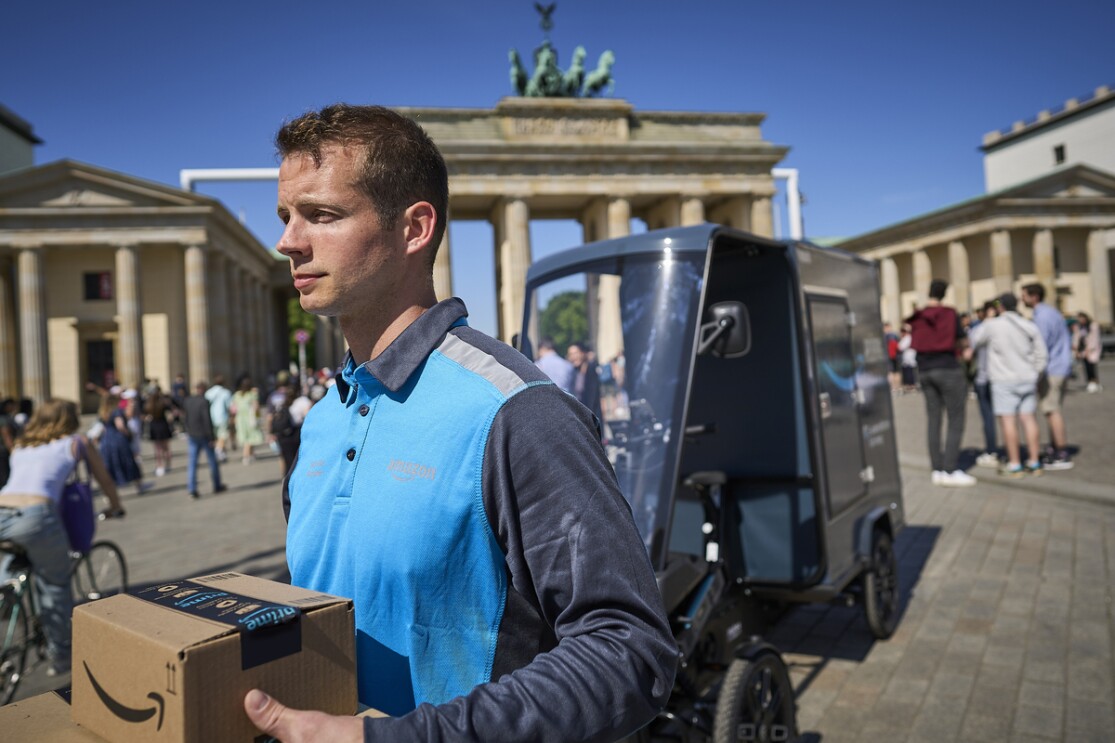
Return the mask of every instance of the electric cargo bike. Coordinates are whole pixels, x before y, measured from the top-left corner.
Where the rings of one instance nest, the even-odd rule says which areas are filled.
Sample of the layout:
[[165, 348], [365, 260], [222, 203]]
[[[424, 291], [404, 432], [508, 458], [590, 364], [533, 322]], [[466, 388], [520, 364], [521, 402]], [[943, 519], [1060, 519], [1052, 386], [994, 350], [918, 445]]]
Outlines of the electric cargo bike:
[[557, 339], [559, 353], [572, 341], [596, 356], [573, 391], [600, 417], [602, 439], [653, 564], [678, 645], [679, 667], [670, 704], [636, 740], [716, 741], [791, 740], [797, 736], [793, 688], [781, 654], [760, 637], [771, 604], [855, 599], [862, 603], [870, 629], [878, 639], [890, 636], [900, 615], [894, 542], [904, 518], [875, 264], [848, 253], [801, 242], [778, 242], [712, 224], [657, 231], [586, 245], [541, 259], [529, 268], [520, 349], [531, 358], [543, 337]]

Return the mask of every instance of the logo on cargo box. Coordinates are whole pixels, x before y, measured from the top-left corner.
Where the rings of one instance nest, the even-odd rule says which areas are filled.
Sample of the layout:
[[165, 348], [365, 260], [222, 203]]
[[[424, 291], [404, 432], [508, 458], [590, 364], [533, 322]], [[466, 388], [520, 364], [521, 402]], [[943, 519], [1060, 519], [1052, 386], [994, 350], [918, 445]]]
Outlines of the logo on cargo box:
[[159, 693], [151, 692], [146, 696], [155, 702], [156, 706], [148, 708], [139, 709], [126, 706], [109, 695], [94, 677], [87, 663], [83, 661], [83, 665], [90, 681], [96, 693], [106, 708], [119, 718], [131, 723], [139, 723], [147, 721], [157, 713], [158, 717], [156, 731], [160, 731], [164, 713], [164, 699]]

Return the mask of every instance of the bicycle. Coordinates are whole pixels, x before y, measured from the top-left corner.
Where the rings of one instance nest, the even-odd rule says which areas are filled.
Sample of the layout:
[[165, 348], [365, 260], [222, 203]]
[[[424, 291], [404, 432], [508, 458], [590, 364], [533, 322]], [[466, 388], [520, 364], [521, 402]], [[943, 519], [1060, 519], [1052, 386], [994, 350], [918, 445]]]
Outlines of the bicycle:
[[[46, 660], [47, 642], [39, 617], [39, 599], [32, 576], [32, 566], [23, 547], [8, 539], [0, 542], [0, 557], [11, 556], [7, 571], [9, 577], [0, 586], [0, 701], [0, 705], [8, 704], [13, 699], [22, 677]], [[75, 605], [127, 591], [127, 566], [121, 549], [111, 541], [99, 540], [85, 553], [71, 551], [70, 583]], [[33, 652], [30, 663], [28, 656]]]

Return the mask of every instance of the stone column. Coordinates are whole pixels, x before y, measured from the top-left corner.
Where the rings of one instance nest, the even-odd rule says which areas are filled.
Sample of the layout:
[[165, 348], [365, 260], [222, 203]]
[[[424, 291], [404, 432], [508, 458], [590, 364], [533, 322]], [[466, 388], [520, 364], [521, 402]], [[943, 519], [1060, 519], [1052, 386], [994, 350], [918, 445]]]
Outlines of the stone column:
[[246, 318], [243, 309], [242, 285], [240, 276], [241, 270], [230, 257], [225, 259], [226, 270], [223, 278], [227, 305], [227, 313], [222, 321], [226, 328], [229, 346], [229, 362], [230, 376], [227, 381], [230, 388], [234, 388], [238, 376], [247, 370], [245, 347], [246, 342], [244, 330]]
[[680, 224], [683, 226], [689, 226], [701, 224], [705, 222], [705, 209], [703, 201], [699, 197], [687, 196], [682, 199], [680, 207]]
[[276, 315], [277, 310], [274, 291], [266, 277], [261, 285], [266, 335], [265, 350], [268, 369], [272, 371], [276, 371], [287, 368], [285, 353], [281, 354], [281, 359], [278, 352], [279, 346], [278, 331], [279, 321]]
[[315, 343], [315, 357], [314, 361], [318, 369], [325, 367], [335, 368], [338, 363], [333, 325], [330, 317], [316, 316], [315, 321], [314, 335]]
[[255, 341], [253, 345], [255, 352], [255, 362], [261, 384], [266, 378], [267, 374], [274, 370], [269, 369], [266, 312], [264, 298], [263, 283], [259, 278], [251, 276], [251, 294], [256, 332]]
[[[598, 282], [596, 307], [597, 319], [596, 345], [597, 359], [602, 363], [606, 363], [615, 357], [623, 346], [622, 328], [620, 306], [620, 280], [618, 276], [608, 275], [601, 275]], [[628, 200], [616, 197], [608, 200], [607, 207], [607, 217], [608, 239], [630, 236], [631, 205]]]
[[18, 254], [19, 308], [20, 330], [20, 356], [22, 367], [23, 394], [38, 404], [50, 397], [47, 327], [45, 313], [45, 291], [43, 271], [43, 254], [40, 248], [22, 248]]
[[606, 203], [604, 199], [592, 199], [581, 212], [579, 220], [582, 230], [582, 242], [586, 244], [607, 239], [606, 217]]
[[206, 248], [201, 245], [189, 245], [185, 251], [185, 284], [188, 366], [188, 379], [191, 387], [199, 381], [211, 381], [210, 349], [208, 332], [209, 322], [209, 311], [206, 293]]
[[143, 354], [142, 318], [140, 306], [138, 253], [135, 245], [118, 246], [115, 252], [115, 272], [116, 320], [118, 332], [116, 375], [121, 384], [138, 388], [142, 385], [145, 368]]
[[1104, 231], [1096, 229], [1089, 232], [1086, 243], [1088, 272], [1091, 280], [1093, 301], [1093, 320], [1103, 325], [1111, 324], [1113, 321], [1112, 292], [1110, 273], [1110, 256], [1106, 243]]
[[751, 218], [750, 231], [758, 236], [774, 237], [773, 222], [773, 214], [771, 198], [765, 195], [757, 195], [752, 199], [751, 210]]
[[631, 206], [627, 199], [619, 197], [609, 198], [607, 205], [607, 237], [611, 239], [630, 235]]
[[919, 306], [924, 306], [927, 300], [930, 286], [932, 279], [932, 268], [930, 260], [925, 250], [917, 250], [912, 253], [914, 286], [916, 295], [916, 300]]
[[499, 270], [497, 291], [499, 299], [498, 318], [499, 322], [498, 335], [501, 340], [509, 343], [511, 336], [520, 331], [525, 295], [525, 283], [526, 273], [531, 261], [531, 251], [529, 229], [529, 207], [523, 199], [511, 198], [501, 204], [503, 230], [497, 230], [502, 236], [499, 247]]
[[12, 263], [6, 259], [0, 259], [0, 397], [16, 397], [19, 389], [18, 372], [19, 345], [16, 324], [16, 313], [12, 288], [13, 284]]
[[208, 259], [208, 281], [210, 302], [214, 321], [211, 326], [210, 338], [212, 343], [211, 352], [211, 370], [214, 376], [219, 373], [226, 375], [226, 384], [232, 384], [234, 380], [229, 377], [234, 373], [231, 358], [232, 345], [230, 337], [232, 326], [229, 303], [227, 276], [229, 261], [221, 252], [214, 252]]
[[747, 196], [738, 196], [730, 199], [716, 211], [716, 216], [712, 219], [735, 229], [750, 231], [751, 221], [751, 198]]
[[1054, 247], [1053, 232], [1049, 229], [1038, 229], [1033, 236], [1032, 251], [1036, 281], [1044, 286], [1047, 302], [1052, 306], [1057, 307], [1056, 297]]
[[967, 312], [971, 310], [970, 274], [968, 254], [966, 247], [962, 241], [951, 241], [948, 246], [948, 262], [950, 279], [953, 290], [956, 309], [960, 312]]
[[448, 221], [437, 251], [433, 267], [433, 279], [436, 298], [440, 301], [453, 296], [451, 264], [450, 235]]
[[996, 230], [990, 235], [991, 269], [996, 293], [1001, 294], [1013, 291], [1014, 276], [1010, 233], [1006, 230]]
[[255, 350], [258, 345], [258, 329], [252, 294], [252, 276], [248, 270], [241, 267], [239, 273], [239, 291], [241, 298], [240, 304], [242, 325], [243, 355], [242, 359], [245, 369], [252, 378], [254, 383], [260, 383], [258, 361]]
[[901, 293], [898, 270], [895, 261], [890, 257], [880, 259], [881, 299], [882, 305], [881, 310], [884, 322], [890, 322], [896, 330], [900, 329], [902, 320], [901, 311]]

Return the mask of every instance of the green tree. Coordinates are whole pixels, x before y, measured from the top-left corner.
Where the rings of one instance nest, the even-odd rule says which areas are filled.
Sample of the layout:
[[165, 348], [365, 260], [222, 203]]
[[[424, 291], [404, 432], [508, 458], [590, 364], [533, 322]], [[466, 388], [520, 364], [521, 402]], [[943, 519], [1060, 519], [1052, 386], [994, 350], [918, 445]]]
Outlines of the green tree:
[[566, 291], [553, 296], [539, 317], [539, 327], [542, 337], [548, 336], [553, 339], [557, 350], [564, 355], [569, 344], [586, 340], [588, 331], [588, 325], [585, 293], [578, 291]]

